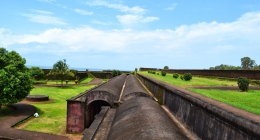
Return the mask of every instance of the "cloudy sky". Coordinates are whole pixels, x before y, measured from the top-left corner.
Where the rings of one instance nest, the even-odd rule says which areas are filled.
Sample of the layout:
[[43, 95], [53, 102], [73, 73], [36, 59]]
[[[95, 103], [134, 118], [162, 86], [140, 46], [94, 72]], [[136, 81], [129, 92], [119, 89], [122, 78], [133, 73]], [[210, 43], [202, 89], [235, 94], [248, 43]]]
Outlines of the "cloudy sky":
[[216, 1], [200, 0], [191, 0], [187, 1], [179, 0], [164, 0], [162, 1], [150, 0], [135, 1], [131, 0], [21, 0], [1, 0], [0, 16], [1, 20], [0, 25], [0, 46], [5, 48], [10, 51], [14, 50], [27, 60], [27, 65], [40, 66], [51, 66], [59, 60], [66, 59], [70, 67], [81, 68], [90, 68], [132, 70], [141, 67], [147, 67], [162, 68], [166, 65], [173, 69], [207, 69], [212, 66], [223, 64], [241, 66], [241, 58], [247, 56], [256, 61], [260, 65], [260, 0], [220, 0]]

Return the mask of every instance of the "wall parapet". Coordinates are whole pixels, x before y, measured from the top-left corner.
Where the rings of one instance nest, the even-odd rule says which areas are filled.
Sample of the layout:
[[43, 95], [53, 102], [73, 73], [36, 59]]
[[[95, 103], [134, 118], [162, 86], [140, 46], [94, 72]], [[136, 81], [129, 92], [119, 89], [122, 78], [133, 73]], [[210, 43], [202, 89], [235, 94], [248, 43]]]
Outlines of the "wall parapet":
[[[190, 94], [190, 92], [183, 89], [176, 88], [158, 80], [139, 74], [136, 75], [150, 91], [158, 98], [162, 98], [162, 104], [169, 108], [172, 114], [188, 128], [192, 132], [196, 134], [199, 138], [203, 139], [207, 139], [216, 140], [221, 139], [225, 140], [232, 139], [242, 140], [246, 139], [249, 140], [260, 139], [260, 116], [244, 111], [244, 114], [235, 113], [229, 110], [227, 110], [216, 104], [224, 104], [219, 102], [211, 100], [207, 101], [201, 98], [196, 97]], [[256, 118], [249, 118], [256, 115]]]

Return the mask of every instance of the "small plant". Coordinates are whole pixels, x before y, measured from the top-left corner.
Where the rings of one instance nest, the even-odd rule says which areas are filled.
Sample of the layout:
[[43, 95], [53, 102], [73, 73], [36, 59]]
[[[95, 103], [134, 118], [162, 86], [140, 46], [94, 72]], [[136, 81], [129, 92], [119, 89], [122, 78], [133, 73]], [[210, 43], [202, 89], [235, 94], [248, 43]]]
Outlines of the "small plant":
[[159, 73], [156, 74], [159, 75]]
[[78, 76], [74, 77], [76, 78], [75, 83], [76, 84], [80, 83], [79, 82], [80, 77]]
[[69, 80], [65, 80], [66, 84], [68, 84]]
[[249, 80], [245, 77], [239, 77], [237, 81], [238, 86], [241, 91], [248, 91], [249, 84]]
[[190, 81], [192, 78], [192, 74], [190, 73], [186, 73], [183, 75], [183, 79], [186, 81]]
[[183, 80], [183, 75], [182, 76], [181, 74], [180, 79]]
[[152, 74], [156, 74], [155, 70], [154, 72], [153, 70]]
[[165, 71], [161, 71], [161, 75], [164, 76], [166, 76], [166, 72]]
[[175, 73], [173, 74], [173, 78], [177, 79], [179, 76], [179, 74]]

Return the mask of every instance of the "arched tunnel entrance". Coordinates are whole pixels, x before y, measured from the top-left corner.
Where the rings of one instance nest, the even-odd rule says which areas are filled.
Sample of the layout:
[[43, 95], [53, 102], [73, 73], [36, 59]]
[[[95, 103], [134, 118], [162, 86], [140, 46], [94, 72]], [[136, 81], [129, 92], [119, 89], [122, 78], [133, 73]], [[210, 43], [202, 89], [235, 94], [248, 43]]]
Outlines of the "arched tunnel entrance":
[[102, 105], [103, 106], [107, 106], [111, 107], [111, 105], [107, 102], [103, 100], [95, 100], [91, 102], [87, 105], [86, 112], [86, 122], [85, 126], [86, 124], [85, 128], [87, 128], [91, 125], [95, 118], [95, 116], [97, 113], [98, 115], [101, 110]]

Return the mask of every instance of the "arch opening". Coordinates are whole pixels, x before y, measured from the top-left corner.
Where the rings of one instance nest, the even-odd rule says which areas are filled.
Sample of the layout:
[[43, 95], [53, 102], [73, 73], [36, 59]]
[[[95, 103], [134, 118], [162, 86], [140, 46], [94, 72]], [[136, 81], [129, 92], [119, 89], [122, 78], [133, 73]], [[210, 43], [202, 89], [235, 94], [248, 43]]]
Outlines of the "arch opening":
[[96, 113], [97, 114], [99, 114], [100, 110], [101, 112], [101, 107], [103, 106], [107, 106], [111, 107], [111, 106], [107, 101], [101, 100], [95, 100], [91, 102], [87, 105], [86, 112], [86, 121], [85, 128], [89, 128], [93, 121], [94, 121]]

